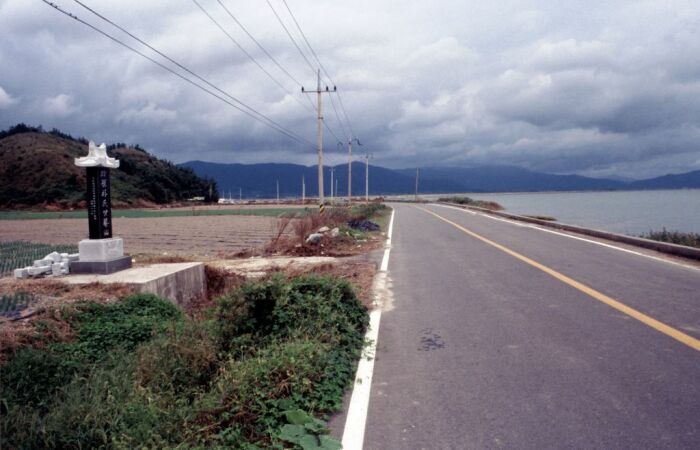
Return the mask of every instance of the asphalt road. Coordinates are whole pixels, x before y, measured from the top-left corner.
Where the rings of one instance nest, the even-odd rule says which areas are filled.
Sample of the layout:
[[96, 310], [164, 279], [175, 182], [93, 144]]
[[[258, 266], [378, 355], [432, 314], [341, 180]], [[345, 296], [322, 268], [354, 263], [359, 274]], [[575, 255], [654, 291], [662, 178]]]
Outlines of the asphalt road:
[[[474, 449], [497, 448], [538, 449], [591, 448], [609, 449], [700, 448], [700, 350], [605, 303], [567, 282], [573, 281], [665, 325], [691, 340], [700, 338], [700, 271], [639, 256], [535, 229], [444, 207], [397, 204], [388, 274], [393, 297], [382, 314], [364, 441], [364, 449]], [[498, 248], [465, 232], [464, 228], [503, 247]], [[562, 275], [563, 280], [543, 271], [543, 267]], [[525, 261], [505, 251], [515, 252], [529, 259]], [[428, 212], [429, 210], [454, 223], [450, 224]]]

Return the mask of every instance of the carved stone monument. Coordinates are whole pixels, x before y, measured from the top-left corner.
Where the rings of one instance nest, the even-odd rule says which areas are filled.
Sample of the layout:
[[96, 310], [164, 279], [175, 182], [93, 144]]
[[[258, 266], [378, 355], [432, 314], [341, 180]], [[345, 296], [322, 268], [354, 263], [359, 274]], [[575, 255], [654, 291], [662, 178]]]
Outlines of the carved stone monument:
[[110, 169], [115, 169], [119, 167], [119, 161], [113, 158], [108, 157], [105, 144], [98, 147], [91, 141], [89, 145], [89, 152], [87, 156], [75, 159], [75, 166], [85, 167], [87, 172], [87, 201], [89, 225], [89, 238], [79, 242], [79, 260], [70, 264], [70, 273], [86, 273], [107, 274], [130, 268], [132, 264], [131, 256], [124, 256], [123, 247], [123, 239], [113, 236], [112, 229], [110, 176]]

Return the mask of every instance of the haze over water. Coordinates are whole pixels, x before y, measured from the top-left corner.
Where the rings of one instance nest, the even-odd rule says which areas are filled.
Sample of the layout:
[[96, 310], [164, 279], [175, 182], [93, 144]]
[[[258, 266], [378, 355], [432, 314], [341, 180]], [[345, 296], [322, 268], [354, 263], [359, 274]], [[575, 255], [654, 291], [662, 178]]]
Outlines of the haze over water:
[[[676, 231], [700, 233], [700, 190], [659, 190], [655, 191], [571, 192], [488, 194], [464, 194], [476, 199], [496, 201], [506, 208], [506, 212], [518, 214], [554, 216], [559, 222], [625, 234], [636, 235], [664, 228]], [[425, 196], [431, 198], [437, 196]]]

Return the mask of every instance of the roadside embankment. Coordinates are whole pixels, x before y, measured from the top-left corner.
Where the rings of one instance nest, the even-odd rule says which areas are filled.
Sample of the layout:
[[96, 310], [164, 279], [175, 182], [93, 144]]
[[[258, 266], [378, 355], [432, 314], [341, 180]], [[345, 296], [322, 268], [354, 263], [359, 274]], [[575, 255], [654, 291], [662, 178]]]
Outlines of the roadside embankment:
[[672, 255], [698, 260], [700, 260], [700, 248], [696, 248], [664, 242], [614, 233], [556, 222], [543, 220], [530, 217], [512, 214], [478, 207], [445, 202], [439, 202], [447, 205], [476, 211], [513, 220], [531, 223], [550, 228], [582, 234], [588, 236], [595, 237], [648, 249]]

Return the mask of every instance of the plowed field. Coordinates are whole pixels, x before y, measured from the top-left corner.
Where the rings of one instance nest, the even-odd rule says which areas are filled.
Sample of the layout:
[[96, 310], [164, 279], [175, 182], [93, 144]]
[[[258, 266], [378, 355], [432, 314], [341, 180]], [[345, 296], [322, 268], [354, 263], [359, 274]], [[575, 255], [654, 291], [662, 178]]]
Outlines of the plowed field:
[[[260, 216], [196, 216], [192, 217], [130, 218], [114, 218], [113, 234], [124, 239], [125, 253], [133, 255], [140, 254], [217, 256], [236, 253], [241, 250], [266, 244], [276, 233], [277, 218]], [[0, 241], [15, 241], [19, 240], [52, 244], [76, 244], [82, 239], [87, 238], [88, 224], [86, 219], [41, 219], [37, 220], [11, 220], [0, 221]]]

